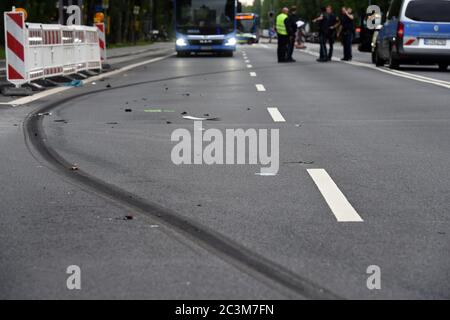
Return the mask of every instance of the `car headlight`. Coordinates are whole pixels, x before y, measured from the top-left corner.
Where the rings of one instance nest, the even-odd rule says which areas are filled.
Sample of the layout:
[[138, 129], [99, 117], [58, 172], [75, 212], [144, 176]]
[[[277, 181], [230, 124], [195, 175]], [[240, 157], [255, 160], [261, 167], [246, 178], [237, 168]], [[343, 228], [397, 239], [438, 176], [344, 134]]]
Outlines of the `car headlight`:
[[235, 46], [237, 43], [237, 41], [235, 37], [234, 37], [227, 39], [227, 40], [225, 44], [227, 46]]
[[185, 39], [183, 38], [178, 38], [176, 41], [176, 45], [180, 47], [188, 46], [187, 45], [187, 43]]

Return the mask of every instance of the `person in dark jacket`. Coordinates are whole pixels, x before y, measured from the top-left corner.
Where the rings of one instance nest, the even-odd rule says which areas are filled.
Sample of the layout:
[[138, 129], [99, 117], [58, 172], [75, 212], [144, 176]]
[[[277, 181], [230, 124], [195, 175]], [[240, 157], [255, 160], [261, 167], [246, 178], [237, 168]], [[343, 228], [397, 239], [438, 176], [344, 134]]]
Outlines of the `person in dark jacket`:
[[289, 12], [289, 16], [286, 22], [286, 24], [288, 31], [289, 42], [288, 46], [287, 59], [288, 62], [295, 62], [294, 58], [293, 60], [293, 55], [297, 33], [297, 28], [298, 30], [297, 23], [298, 19], [297, 14], [297, 8], [298, 7], [294, 6], [290, 8]]
[[338, 17], [334, 14], [332, 6], [327, 6], [326, 9], [326, 13], [328, 17], [327, 21], [328, 27], [327, 25], [326, 41], [327, 41], [329, 45], [328, 54], [327, 60], [330, 61], [332, 60], [334, 48], [334, 44], [336, 39], [337, 29], [339, 27], [340, 23]]
[[344, 57], [340, 60], [345, 61], [352, 61], [352, 47], [354, 32], [354, 16], [352, 13], [352, 9], [350, 8], [343, 7], [342, 10], [341, 24], [342, 28], [342, 39], [344, 51]]
[[319, 62], [327, 62], [328, 60], [328, 54], [326, 45], [328, 25], [328, 16], [325, 8], [321, 8], [321, 12], [320, 16], [313, 20], [314, 23], [318, 23], [319, 31], [320, 53], [320, 57], [316, 60]]

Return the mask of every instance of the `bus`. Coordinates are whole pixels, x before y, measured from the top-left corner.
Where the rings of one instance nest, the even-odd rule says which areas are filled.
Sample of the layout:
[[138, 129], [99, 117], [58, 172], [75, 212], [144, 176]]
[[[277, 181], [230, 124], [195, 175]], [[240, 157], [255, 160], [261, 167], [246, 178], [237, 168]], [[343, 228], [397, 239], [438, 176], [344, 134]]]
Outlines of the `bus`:
[[177, 54], [181, 57], [191, 55], [191, 53], [198, 53], [207, 52], [221, 54], [227, 56], [232, 57], [236, 49], [237, 42], [236, 37], [236, 22], [237, 0], [174, 0], [175, 10], [176, 50]]
[[236, 15], [237, 33], [236, 37], [239, 44], [249, 44], [258, 43], [260, 38], [259, 23], [259, 18], [257, 14], [251, 13], [240, 13]]

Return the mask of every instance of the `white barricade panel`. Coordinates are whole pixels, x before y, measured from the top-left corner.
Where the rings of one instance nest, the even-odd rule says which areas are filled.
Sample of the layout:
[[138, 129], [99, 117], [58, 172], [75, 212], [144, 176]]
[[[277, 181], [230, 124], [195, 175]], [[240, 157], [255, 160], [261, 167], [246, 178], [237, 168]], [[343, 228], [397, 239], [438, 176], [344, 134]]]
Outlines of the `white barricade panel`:
[[61, 26], [57, 25], [41, 25], [43, 34], [43, 61], [44, 77], [51, 77], [61, 75], [63, 74], [63, 68], [65, 59], [62, 38], [62, 33]]
[[43, 35], [42, 28], [40, 24], [27, 24], [28, 47], [27, 50], [27, 61], [28, 79], [31, 81], [38, 79], [43, 78], [45, 74], [44, 73], [43, 62], [45, 51], [43, 47]]
[[23, 12], [4, 12], [7, 67], [7, 80], [17, 86], [36, 80], [63, 75], [67, 75], [83, 71], [102, 68], [100, 41], [97, 27], [51, 25], [47, 24], [25, 23]]

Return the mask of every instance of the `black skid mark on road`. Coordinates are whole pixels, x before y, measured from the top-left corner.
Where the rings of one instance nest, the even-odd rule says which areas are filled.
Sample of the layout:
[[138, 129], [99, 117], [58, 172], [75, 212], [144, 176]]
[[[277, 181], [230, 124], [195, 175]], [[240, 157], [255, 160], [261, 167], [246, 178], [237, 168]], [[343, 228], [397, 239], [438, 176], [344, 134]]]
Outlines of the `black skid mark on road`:
[[[66, 170], [74, 165], [65, 159], [48, 144], [43, 127], [43, 117], [36, 117], [37, 113], [43, 113], [48, 112], [69, 102], [73, 102], [74, 98], [80, 98], [108, 91], [164, 81], [180, 79], [200, 75], [196, 75], [180, 76], [163, 79], [147, 81], [116, 87], [112, 89], [99, 89], [77, 94], [70, 95], [62, 99], [43, 106], [39, 110], [32, 113], [25, 119], [23, 127], [26, 145], [29, 151], [36, 160], [41, 162], [45, 161], [49, 168], [70, 180], [84, 190], [91, 191], [102, 197], [126, 207], [137, 213], [148, 216], [185, 237], [238, 269], [278, 290], [283, 291], [290, 297], [299, 297], [313, 299], [343, 299], [334, 293], [266, 258], [248, 249], [242, 245], [200, 224], [185, 217], [177, 212], [145, 199], [95, 177], [82, 170]], [[209, 73], [205, 74], [219, 74], [247, 70], [243, 69]]]
[[298, 164], [307, 165], [311, 165], [315, 163], [314, 161], [290, 161], [286, 162], [283, 162], [283, 164]]

